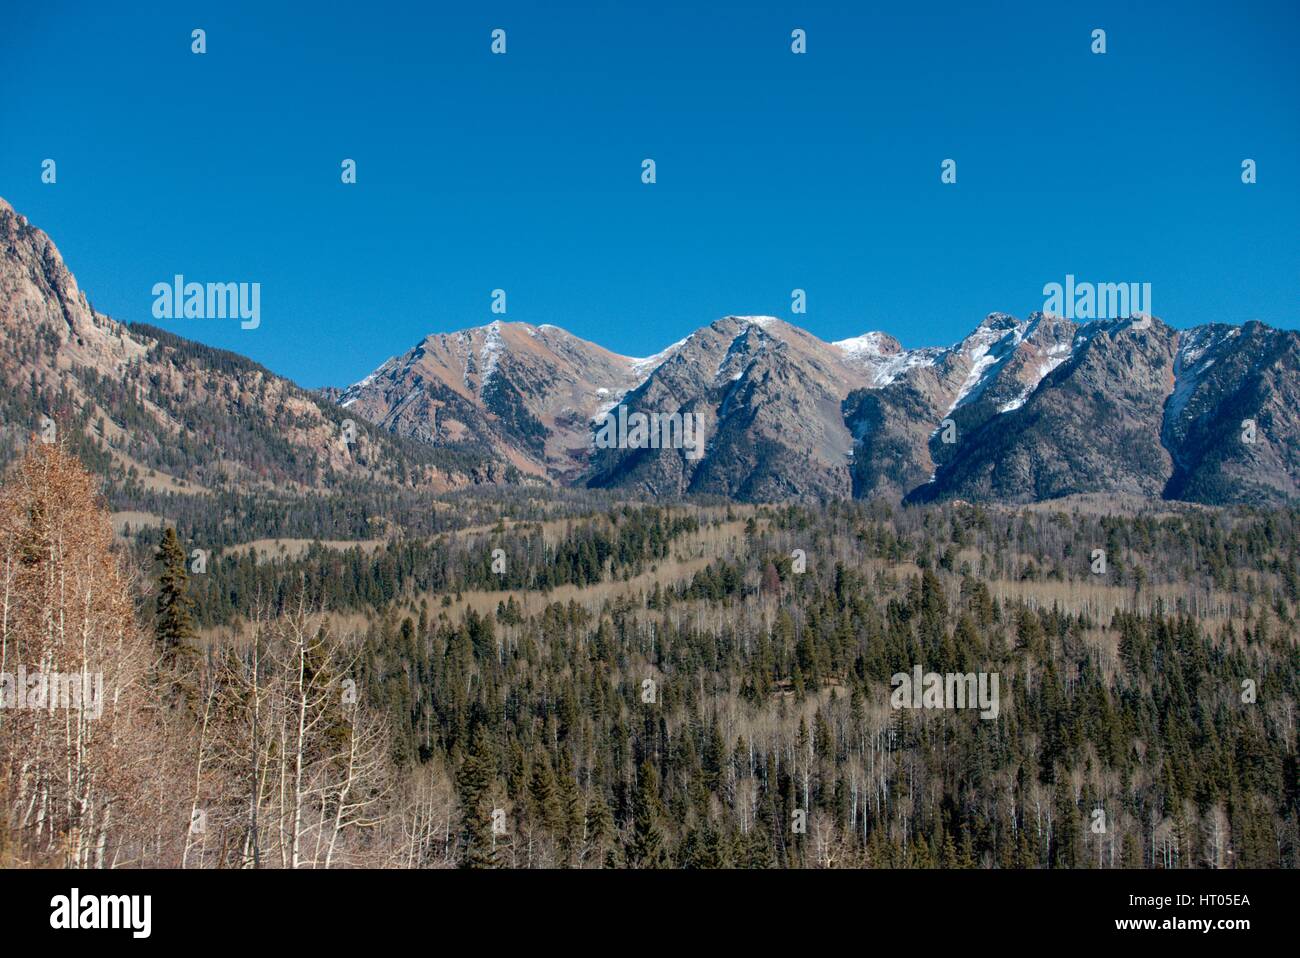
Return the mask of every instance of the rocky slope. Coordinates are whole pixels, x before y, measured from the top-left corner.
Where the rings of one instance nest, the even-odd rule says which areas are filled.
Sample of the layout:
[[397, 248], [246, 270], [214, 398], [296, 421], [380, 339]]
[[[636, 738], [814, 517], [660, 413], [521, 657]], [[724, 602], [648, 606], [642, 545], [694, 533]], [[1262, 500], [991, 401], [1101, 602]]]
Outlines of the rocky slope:
[[414, 443], [406, 445], [360, 420], [353, 443], [344, 442], [342, 424], [348, 413], [241, 356], [197, 344], [149, 326], [126, 326], [93, 310], [50, 238], [0, 198], [0, 385], [0, 441], [7, 459], [39, 429], [44, 418], [53, 419], [61, 436], [115, 482], [137, 484], [160, 492], [195, 493], [224, 487], [319, 490], [350, 482], [441, 489], [472, 482], [476, 461]]
[[403, 355], [388, 360], [379, 369], [342, 393], [339, 404], [391, 432], [437, 445], [461, 443], [473, 445], [527, 473], [564, 482], [572, 480], [585, 468], [592, 414], [620, 398], [640, 381], [643, 361], [617, 355], [554, 326], [499, 322], [455, 333], [430, 335]]
[[752, 501], [777, 501], [788, 498], [844, 498], [852, 494], [849, 466], [853, 442], [839, 409], [847, 390], [870, 381], [868, 370], [831, 345], [790, 324], [771, 317], [727, 317], [693, 333], [673, 350], [625, 400], [630, 411], [665, 414], [686, 413], [701, 417], [704, 441], [703, 454], [693, 458], [687, 450], [596, 449], [586, 481], [590, 486], [634, 488], [648, 495], [712, 494]]
[[943, 440], [968, 433], [1007, 410], [1018, 408], [1047, 374], [1069, 354], [1074, 323], [1037, 314], [1023, 322], [1000, 312], [988, 315], [973, 332], [949, 349], [916, 350], [902, 355], [868, 388], [848, 395], [844, 414], [857, 442], [854, 466], [854, 494], [860, 497], [883, 496], [898, 498], [928, 481], [939, 465], [951, 457], [956, 445]]
[[1251, 323], [1239, 328], [1219, 324], [1178, 332], [1157, 319], [1091, 323], [1078, 330], [1069, 356], [1021, 403], [960, 431], [950, 456], [938, 468], [933, 480], [909, 493], [913, 502], [952, 497], [1028, 502], [1090, 492], [1172, 498], [1208, 503], [1286, 503], [1300, 496], [1300, 424], [1296, 412], [1300, 394], [1300, 334]]
[[1257, 321], [1238, 327], [1215, 324], [1181, 334], [1175, 361], [1175, 383], [1165, 408], [1161, 439], [1172, 456], [1174, 470], [1164, 490], [1165, 497], [1206, 502], [1234, 501], [1276, 502], [1294, 498], [1300, 467], [1300, 334], [1271, 328]]
[[1174, 385], [1173, 362], [1178, 333], [1156, 320], [1141, 329], [1132, 320], [1111, 324], [1091, 324], [1077, 333], [1069, 356], [1017, 405], [971, 422], [958, 431], [949, 456], [938, 466], [933, 481], [912, 491], [911, 500], [953, 497], [1026, 502], [1097, 491], [1159, 497], [1172, 470], [1171, 457], [1159, 441], [1164, 404]]

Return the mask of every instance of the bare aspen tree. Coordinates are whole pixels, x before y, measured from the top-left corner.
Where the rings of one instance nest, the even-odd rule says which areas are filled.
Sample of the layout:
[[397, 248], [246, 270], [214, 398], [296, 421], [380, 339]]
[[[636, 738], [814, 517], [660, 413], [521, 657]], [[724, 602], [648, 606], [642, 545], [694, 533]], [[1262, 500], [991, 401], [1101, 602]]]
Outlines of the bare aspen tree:
[[151, 651], [134, 618], [130, 576], [114, 550], [111, 523], [97, 496], [96, 483], [78, 461], [58, 446], [34, 443], [0, 493], [0, 558], [3, 628], [0, 654], [6, 670], [20, 669], [39, 678], [46, 699], [37, 707], [6, 709], [0, 716], [0, 774], [6, 787], [8, 827], [19, 836], [21, 853], [29, 860], [80, 868], [134, 864], [159, 856], [158, 840], [151, 825], [157, 814], [146, 798], [155, 792], [164, 742], [145, 680]]

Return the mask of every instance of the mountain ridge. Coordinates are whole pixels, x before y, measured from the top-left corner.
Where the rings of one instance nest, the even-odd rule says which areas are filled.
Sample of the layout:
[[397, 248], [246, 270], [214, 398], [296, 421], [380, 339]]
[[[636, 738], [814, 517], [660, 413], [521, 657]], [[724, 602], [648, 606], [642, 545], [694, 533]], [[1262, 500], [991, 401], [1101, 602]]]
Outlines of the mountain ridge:
[[[1300, 429], [1289, 409], [1300, 370], [1292, 363], [1300, 336], [1260, 324], [1213, 324], [1178, 331], [1153, 316], [1077, 322], [1037, 311], [1024, 319], [992, 311], [966, 336], [950, 346], [907, 348], [883, 330], [830, 342], [775, 316], [727, 316], [701, 327], [650, 358], [624, 357], [551, 326], [571, 349], [598, 351], [614, 364], [599, 381], [558, 378], [567, 402], [564, 434], [536, 416], [538, 435], [562, 440], [564, 466], [510, 447], [515, 464], [523, 456], [532, 475], [563, 484], [632, 489], [650, 496], [712, 494], [747, 501], [887, 497], [917, 502], [953, 498], [1031, 501], [1095, 491], [1214, 503], [1293, 501], [1300, 465], [1291, 451]], [[631, 412], [702, 415], [713, 422], [705, 456], [693, 461], [679, 450], [591, 448], [592, 422], [620, 403]], [[1249, 338], [1278, 369], [1255, 376], [1256, 393], [1235, 403], [1233, 415], [1260, 410], [1271, 444], [1237, 448], [1227, 437], [1242, 424], [1216, 415], [1236, 381], [1198, 378], [1199, 364], [1218, 362], [1246, 327], [1260, 332]], [[529, 365], [507, 348], [492, 367], [526, 406], [539, 407], [548, 397], [535, 375], [511, 378]], [[503, 330], [536, 338], [538, 327], [497, 321], [448, 335], [474, 341]], [[343, 394], [348, 400], [374, 395], [390, 369], [410, 361], [397, 356]], [[376, 421], [388, 428], [401, 416], [380, 404]], [[1015, 449], [1010, 435], [1037, 426]], [[501, 428], [485, 422], [482, 430], [500, 436]], [[557, 364], [542, 357], [541, 366], [554, 373]], [[1237, 363], [1239, 375], [1251, 377], [1251, 367]], [[478, 403], [491, 419], [491, 404]]]
[[[652, 498], [706, 495], [753, 502], [881, 497], [912, 502], [960, 499], [1021, 503], [1094, 492], [1214, 503], [1290, 503], [1300, 498], [1300, 334], [1255, 322], [1174, 329], [1153, 316], [1076, 323], [1050, 314], [989, 313], [956, 344], [909, 349], [882, 330], [831, 342], [776, 316], [720, 317], [648, 357], [624, 356], [553, 325], [496, 320], [480, 326], [429, 335], [348, 387], [307, 391], [240, 355], [211, 348], [149, 325], [120, 323], [93, 310], [49, 238], [0, 198], [0, 337], [3, 341], [4, 440], [11, 452], [44, 413], [61, 412], [87, 444], [83, 453], [119, 478], [191, 492], [222, 488], [332, 490], [349, 483], [435, 492], [501, 482], [616, 489]], [[699, 417], [703, 449], [596, 443], [597, 424], [620, 405], [633, 417]]]

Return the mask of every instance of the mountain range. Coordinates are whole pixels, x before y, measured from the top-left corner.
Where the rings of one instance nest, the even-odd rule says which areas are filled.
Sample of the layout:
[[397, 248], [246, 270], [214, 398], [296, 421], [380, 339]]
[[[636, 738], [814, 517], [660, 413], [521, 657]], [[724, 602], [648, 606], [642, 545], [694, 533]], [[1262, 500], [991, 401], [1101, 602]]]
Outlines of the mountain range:
[[[1300, 497], [1300, 334], [1254, 322], [1175, 329], [1153, 316], [1079, 323], [1037, 312], [1024, 319], [993, 312], [953, 346], [909, 349], [883, 331], [830, 343], [789, 322], [766, 316], [724, 316], [648, 358], [624, 357], [553, 326], [501, 321], [456, 332], [432, 334], [346, 389], [306, 390], [243, 357], [140, 324], [124, 325], [94, 310], [49, 238], [0, 198], [0, 439], [7, 458], [48, 415], [70, 433], [82, 456], [118, 483], [182, 496], [229, 489], [326, 493], [355, 488], [439, 491], [474, 485], [510, 483], [605, 488], [651, 498], [704, 494], [751, 502], [879, 497], [916, 503], [952, 499], [1025, 503], [1081, 493], [1109, 493], [1210, 503], [1289, 504]], [[594, 441], [600, 418], [621, 406], [630, 414], [695, 415], [703, 423], [704, 449], [601, 447]]]
[[[501, 321], [456, 333], [432, 335], [338, 395], [340, 404], [392, 433], [436, 444], [465, 442], [471, 435], [523, 473], [549, 483], [623, 489], [652, 497], [709, 494], [747, 501], [886, 497], [914, 502], [954, 499], [1023, 503], [1086, 493], [1109, 493], [1214, 503], [1286, 503], [1300, 495], [1300, 334], [1256, 323], [1207, 325], [1179, 331], [1150, 316], [1081, 324], [1037, 312], [1024, 319], [993, 312], [953, 346], [906, 349], [883, 331], [831, 343], [776, 317], [729, 315], [646, 358], [622, 357], [555, 327]], [[600, 417], [621, 404], [630, 413], [695, 414], [706, 424], [703, 456], [682, 449], [596, 448], [593, 440]]]

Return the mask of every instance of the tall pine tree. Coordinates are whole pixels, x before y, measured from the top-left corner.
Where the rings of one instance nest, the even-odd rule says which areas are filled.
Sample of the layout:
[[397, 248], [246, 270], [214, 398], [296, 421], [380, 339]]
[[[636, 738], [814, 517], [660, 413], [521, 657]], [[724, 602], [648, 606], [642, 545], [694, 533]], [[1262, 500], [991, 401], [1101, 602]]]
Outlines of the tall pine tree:
[[648, 759], [642, 762], [633, 801], [633, 833], [626, 850], [626, 857], [628, 866], [638, 868], [665, 868], [671, 865], [659, 823], [661, 808], [659, 796], [659, 776], [652, 763]]
[[496, 868], [499, 864], [493, 832], [493, 811], [487, 802], [495, 776], [491, 742], [485, 728], [479, 724], [473, 733], [469, 753], [462, 764], [457, 778], [461, 810], [461, 838], [464, 848], [462, 867], [474, 869]]
[[160, 680], [165, 686], [170, 686], [168, 697], [173, 703], [180, 702], [192, 708], [197, 697], [194, 675], [197, 657], [192, 611], [193, 602], [188, 593], [188, 574], [186, 568], [186, 556], [174, 528], [166, 528], [154, 560], [161, 565], [156, 603], [155, 636], [158, 649]]

